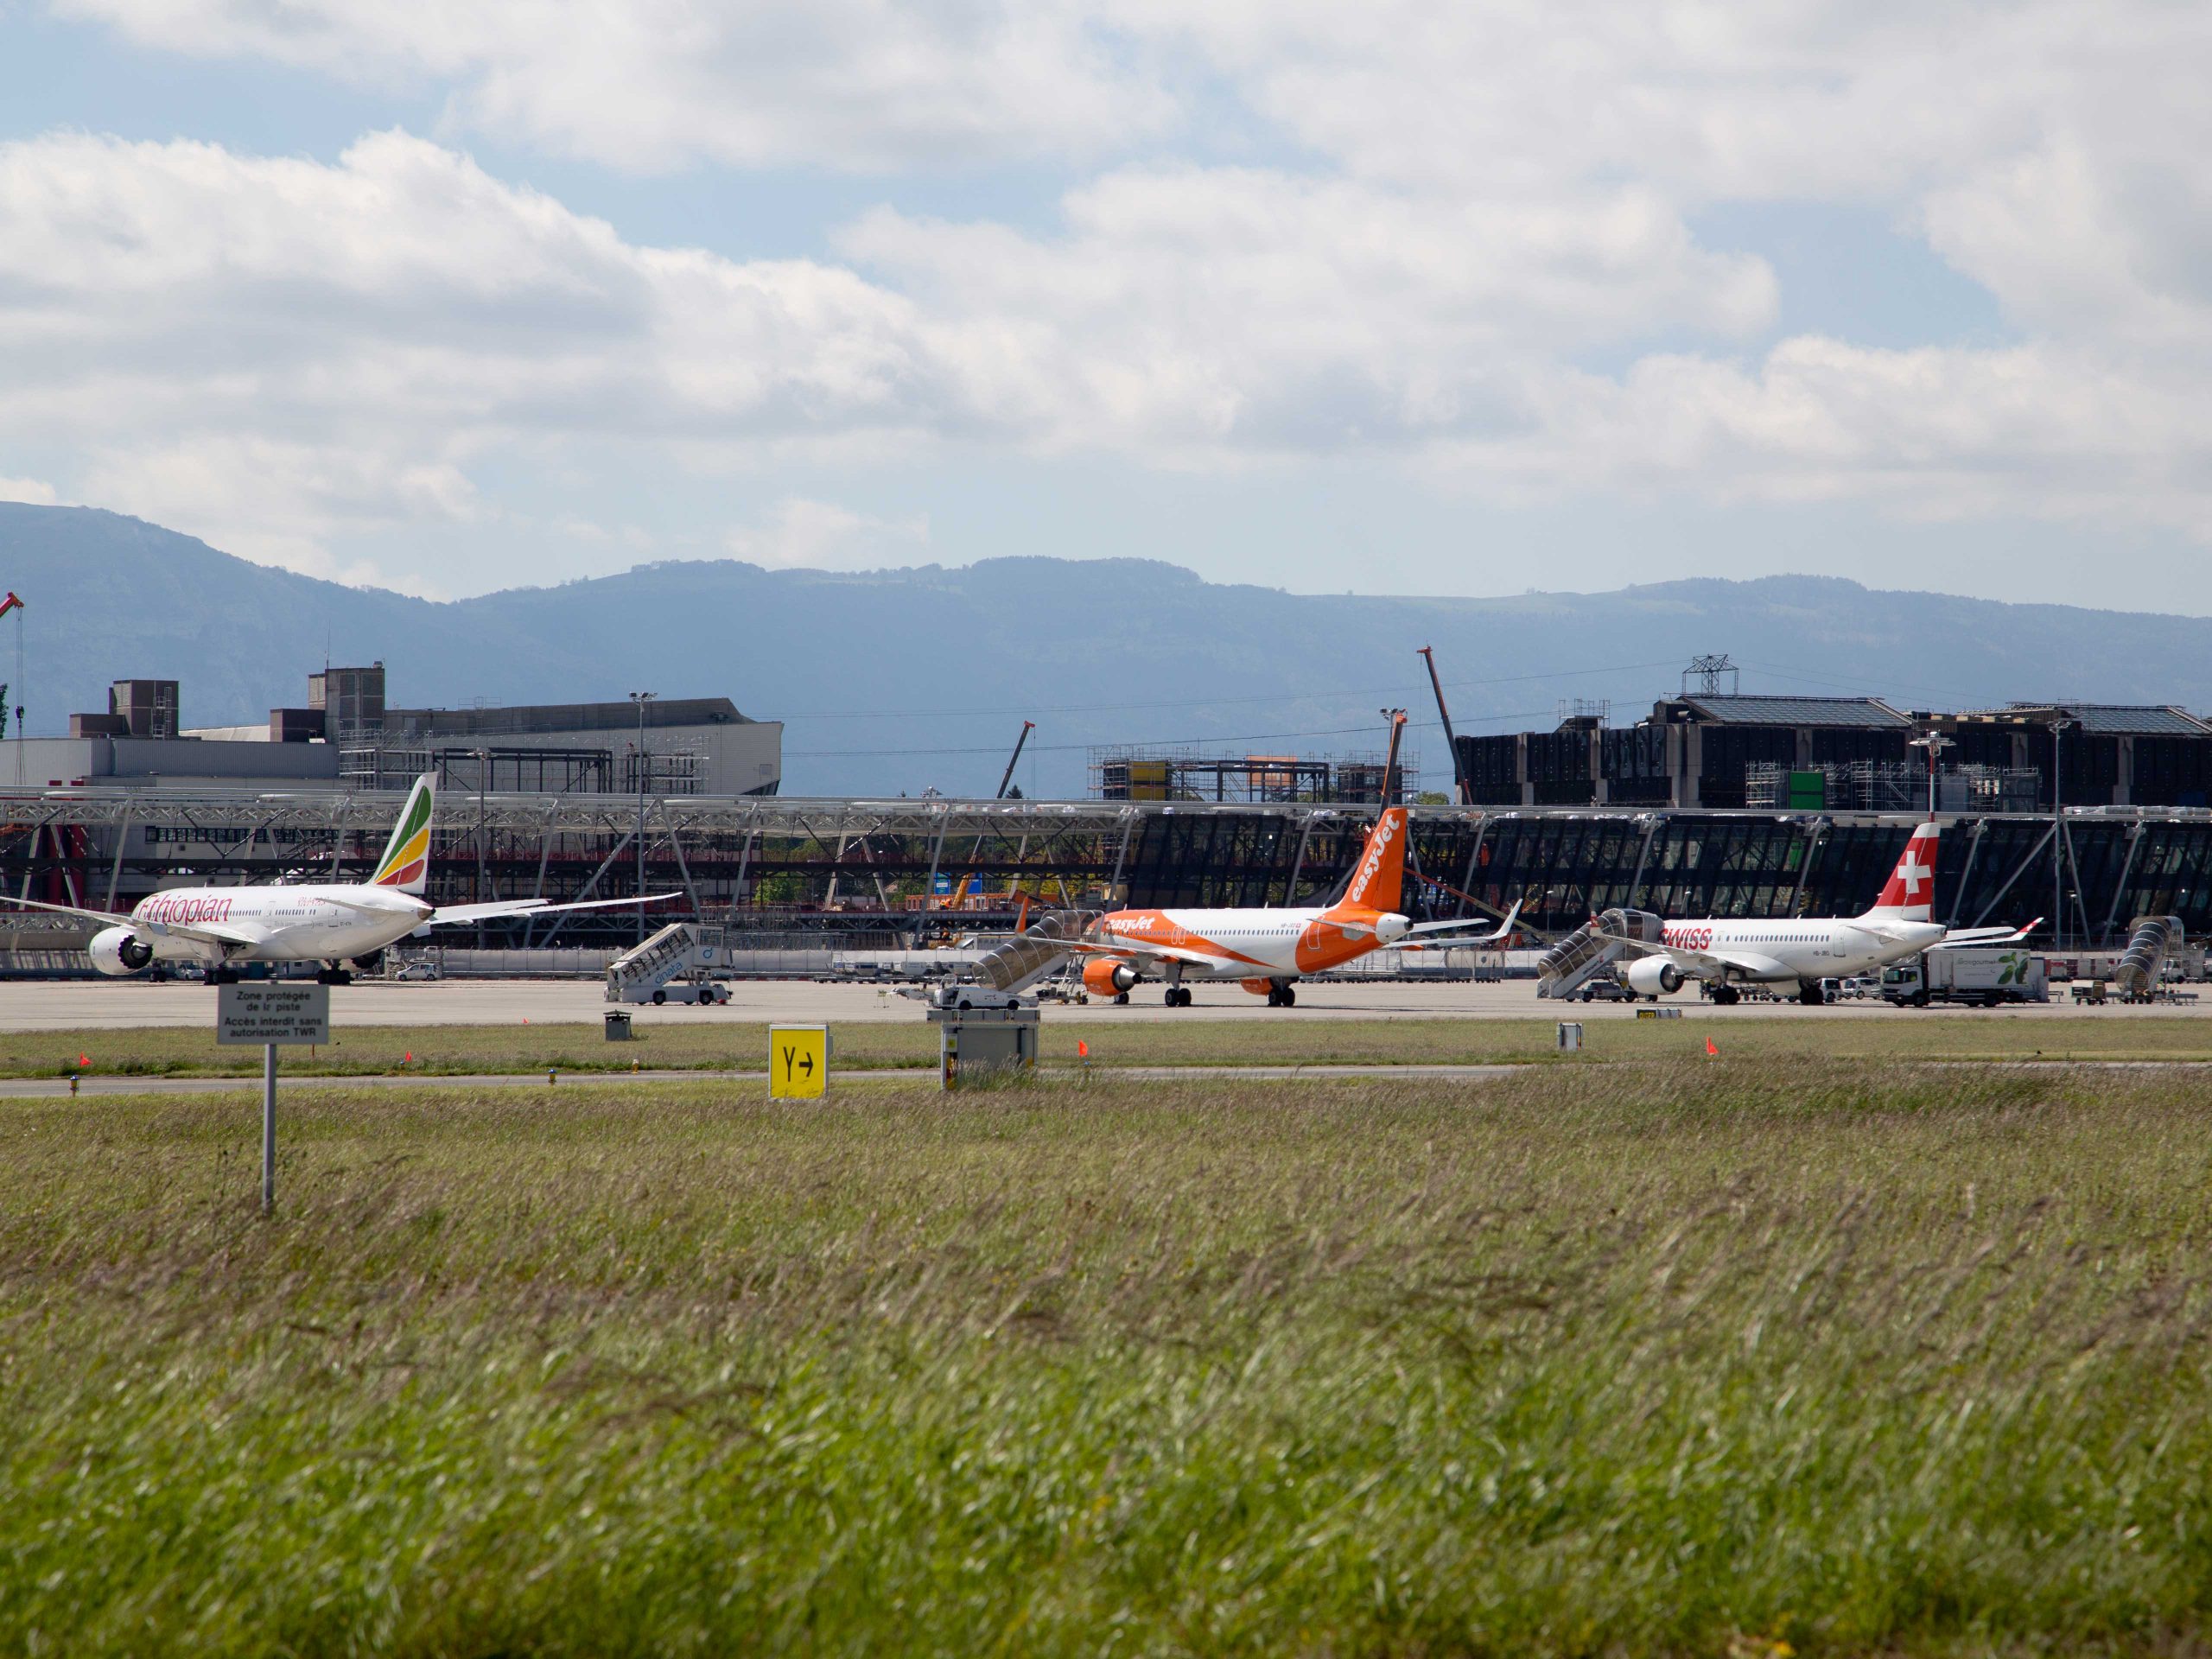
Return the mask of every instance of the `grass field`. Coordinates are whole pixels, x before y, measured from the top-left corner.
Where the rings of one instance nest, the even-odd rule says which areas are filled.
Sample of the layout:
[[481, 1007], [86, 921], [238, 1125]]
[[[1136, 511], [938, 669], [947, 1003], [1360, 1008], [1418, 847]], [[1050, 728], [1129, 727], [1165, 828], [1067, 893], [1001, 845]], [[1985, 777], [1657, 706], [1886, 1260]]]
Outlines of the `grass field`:
[[945, 1099], [906, 1082], [793, 1110], [708, 1083], [414, 1098], [334, 1088], [289, 1094], [282, 1214], [257, 1219], [250, 1097], [13, 1103], [0, 1110], [0, 1649], [32, 1652], [713, 1653], [735, 1650], [1358, 1654], [2200, 1651], [2212, 1630], [2212, 1399], [2206, 1376], [2212, 1105], [2175, 1076], [1726, 1057], [1534, 1070], [1482, 1087], [1381, 1082], [1050, 1084]]
[[[1698, 1052], [1709, 1034], [1732, 1056], [1794, 1060], [1838, 1058], [1906, 1059], [2212, 1059], [2212, 1019], [2143, 1019], [1904, 1012], [1865, 1019], [1829, 1014], [1728, 1016], [1700, 1010], [1679, 1021], [1587, 1020], [1586, 1052], [1569, 1064], [1654, 1059]], [[1076, 1065], [1077, 1040], [1090, 1044], [1092, 1065], [1162, 1065], [1475, 1063], [1554, 1061], [1557, 1015], [1519, 1020], [1447, 1019], [1300, 1021], [1295, 1016], [1181, 1022], [1154, 1015], [1116, 1025], [1056, 1023], [1047, 1012], [1042, 1034], [1046, 1063]], [[286, 1053], [286, 1074], [340, 1076], [416, 1071], [452, 1074], [650, 1069], [761, 1069], [766, 1065], [766, 1023], [723, 1020], [714, 1024], [643, 1026], [630, 1044], [607, 1044], [596, 1027], [569, 1025], [341, 1028], [334, 1046]], [[59, 1077], [80, 1069], [104, 1075], [253, 1075], [261, 1068], [259, 1050], [216, 1046], [212, 1032], [177, 1027], [0, 1033], [0, 1077]], [[839, 1067], [927, 1067], [936, 1062], [938, 1035], [918, 1014], [911, 1024], [832, 1024]]]

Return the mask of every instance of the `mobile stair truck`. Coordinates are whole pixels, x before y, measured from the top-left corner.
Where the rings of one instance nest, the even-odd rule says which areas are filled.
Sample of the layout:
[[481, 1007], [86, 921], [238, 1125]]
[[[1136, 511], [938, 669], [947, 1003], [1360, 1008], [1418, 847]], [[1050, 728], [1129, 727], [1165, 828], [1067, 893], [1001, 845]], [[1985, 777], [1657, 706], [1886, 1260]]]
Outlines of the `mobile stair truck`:
[[1936, 1001], [1991, 1007], [2002, 1003], [2049, 1001], [2044, 959], [2018, 946], [1963, 946], [1929, 951], [1885, 968], [1881, 976], [1881, 997], [1894, 1006], [1925, 1007]]
[[610, 1003], [662, 1004], [672, 1001], [707, 1007], [728, 1001], [728, 988], [711, 977], [715, 969], [729, 965], [723, 927], [680, 922], [669, 925], [613, 961], [606, 970], [605, 1001]]

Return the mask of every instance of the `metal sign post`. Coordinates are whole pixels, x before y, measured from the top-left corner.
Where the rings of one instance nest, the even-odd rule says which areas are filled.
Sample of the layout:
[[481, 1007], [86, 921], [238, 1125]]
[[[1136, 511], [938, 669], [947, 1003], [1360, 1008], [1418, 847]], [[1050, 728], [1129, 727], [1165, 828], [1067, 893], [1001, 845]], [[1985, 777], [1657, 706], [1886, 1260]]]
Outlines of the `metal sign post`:
[[324, 984], [266, 982], [224, 984], [219, 989], [218, 1046], [261, 1046], [264, 1049], [262, 1135], [262, 1211], [272, 1213], [275, 1201], [276, 1146], [276, 1099], [278, 1046], [327, 1044], [329, 1039], [329, 988]]

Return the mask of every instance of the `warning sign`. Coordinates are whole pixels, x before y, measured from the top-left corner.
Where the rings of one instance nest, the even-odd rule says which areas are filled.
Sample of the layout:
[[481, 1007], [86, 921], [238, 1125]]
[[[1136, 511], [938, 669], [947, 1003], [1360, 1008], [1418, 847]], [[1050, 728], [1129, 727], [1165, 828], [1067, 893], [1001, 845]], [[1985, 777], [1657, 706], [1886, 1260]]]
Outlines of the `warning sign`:
[[816, 1097], [826, 1094], [830, 1045], [827, 1027], [771, 1027], [770, 1090], [771, 1097]]
[[228, 983], [219, 987], [218, 1045], [269, 1046], [309, 1046], [329, 1042], [329, 988], [321, 983]]

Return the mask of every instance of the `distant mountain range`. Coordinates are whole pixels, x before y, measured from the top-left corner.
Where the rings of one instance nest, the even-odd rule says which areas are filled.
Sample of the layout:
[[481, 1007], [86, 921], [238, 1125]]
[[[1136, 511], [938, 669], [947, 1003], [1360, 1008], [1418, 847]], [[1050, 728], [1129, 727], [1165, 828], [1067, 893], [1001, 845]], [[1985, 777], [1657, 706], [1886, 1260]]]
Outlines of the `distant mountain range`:
[[107, 683], [128, 676], [178, 678], [186, 725], [241, 723], [306, 701], [306, 676], [325, 664], [384, 661], [396, 706], [618, 699], [634, 688], [674, 696], [729, 695], [748, 715], [785, 719], [785, 793], [989, 793], [1025, 717], [1039, 725], [1016, 779], [1031, 795], [1082, 795], [1088, 745], [1177, 742], [1227, 753], [1334, 753], [1379, 747], [1383, 705], [1409, 707], [1424, 783], [1446, 788], [1450, 767], [1415, 648], [1433, 645], [1461, 730], [1548, 729], [1562, 699], [1608, 699], [1624, 725], [1679, 688], [1681, 668], [1694, 653], [1726, 652], [1741, 666], [1743, 690], [1874, 693], [1907, 708], [1951, 708], [2057, 696], [2212, 708], [2212, 620], [1873, 590], [1838, 576], [1681, 581], [1596, 594], [1535, 594], [1491, 600], [1321, 596], [1211, 583], [1165, 563], [1020, 558], [855, 575], [763, 569], [735, 561], [653, 563], [618, 575], [441, 603], [310, 579], [236, 559], [189, 537], [105, 511], [0, 504], [0, 586], [22, 596], [23, 672], [16, 673], [14, 618], [0, 620], [0, 668], [35, 734], [62, 731], [71, 710], [105, 710]]

